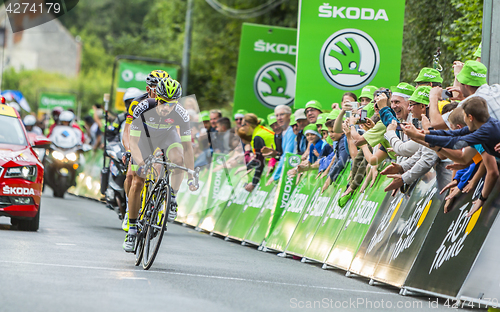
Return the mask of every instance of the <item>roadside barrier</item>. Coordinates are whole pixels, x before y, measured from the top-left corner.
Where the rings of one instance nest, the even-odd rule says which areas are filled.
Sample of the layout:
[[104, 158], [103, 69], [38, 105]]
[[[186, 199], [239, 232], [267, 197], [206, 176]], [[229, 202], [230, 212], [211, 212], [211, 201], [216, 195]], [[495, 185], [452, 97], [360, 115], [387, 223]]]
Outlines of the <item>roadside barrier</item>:
[[[212, 164], [200, 173], [200, 188], [195, 192], [190, 192], [184, 180], [178, 196], [179, 209], [176, 221], [216, 235], [256, 246], [260, 250], [301, 257], [303, 262], [310, 261], [323, 263], [323, 268], [333, 267], [345, 270], [347, 276], [359, 275], [368, 278], [371, 284], [378, 282], [399, 287], [403, 296], [414, 292], [456, 300], [460, 303], [473, 302], [495, 307], [500, 306], [500, 274], [498, 270], [500, 222], [497, 218], [500, 202], [500, 196], [492, 194], [482, 208], [471, 217], [466, 216], [482, 189], [482, 179], [474, 191], [456, 198], [450, 213], [443, 213], [444, 196], [439, 194], [439, 177], [433, 169], [405, 192], [397, 192], [394, 197], [383, 191], [392, 180], [379, 174], [374, 184], [362, 193], [358, 190], [344, 207], [339, 207], [338, 200], [347, 187], [350, 168], [349, 162], [337, 179], [322, 194], [321, 189], [325, 180], [312, 171], [299, 178], [286, 176], [287, 171], [300, 163], [299, 156], [287, 153], [282, 178], [267, 186], [267, 172], [263, 173], [261, 181], [250, 194], [243, 188], [251, 179], [253, 172], [247, 174], [243, 162], [228, 168], [226, 155], [214, 154]], [[73, 194], [100, 200], [100, 174], [102, 154], [85, 153], [77, 177], [77, 185], [68, 191]], [[500, 180], [494, 187], [500, 190]]]
[[[346, 189], [350, 172], [349, 162], [335, 182], [321, 193], [325, 178], [318, 177], [316, 171], [307, 172], [299, 179], [286, 176], [287, 171], [300, 163], [300, 157], [287, 153], [284, 170], [280, 180], [267, 186], [267, 172], [263, 173], [261, 181], [250, 194], [243, 188], [252, 175], [235, 174], [236, 168], [228, 169], [223, 163], [228, 159], [223, 155], [214, 155], [213, 162], [204, 174], [204, 179], [197, 194], [189, 192], [185, 186], [180, 191], [180, 211], [187, 211], [175, 221], [188, 224], [204, 231], [246, 244], [258, 245], [261, 251], [279, 252], [281, 256], [291, 255], [301, 257], [303, 262], [310, 261], [323, 263], [323, 268], [333, 267], [345, 270], [347, 276], [359, 275], [369, 279], [371, 285], [378, 282], [400, 287], [402, 296], [415, 292], [451, 299], [500, 306], [495, 298], [500, 298], [500, 275], [498, 269], [500, 222], [496, 219], [500, 205], [500, 197], [491, 195], [483, 207], [471, 217], [466, 217], [482, 188], [483, 180], [478, 185], [475, 191], [458, 197], [447, 214], [443, 213], [444, 195], [439, 195], [440, 178], [433, 169], [415, 183], [404, 193], [398, 191], [394, 197], [383, 190], [392, 182], [385, 176], [379, 175], [373, 185], [361, 193], [357, 190], [345, 207], [339, 207], [338, 200]], [[500, 189], [499, 181], [494, 189]]]

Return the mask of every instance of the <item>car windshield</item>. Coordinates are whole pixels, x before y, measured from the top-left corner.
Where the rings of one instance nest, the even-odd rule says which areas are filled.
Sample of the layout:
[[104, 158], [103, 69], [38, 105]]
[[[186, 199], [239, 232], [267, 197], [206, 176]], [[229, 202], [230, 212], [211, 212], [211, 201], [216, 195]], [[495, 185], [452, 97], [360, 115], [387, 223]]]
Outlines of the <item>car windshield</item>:
[[0, 144], [27, 145], [26, 138], [22, 128], [22, 126], [18, 118], [0, 115]]

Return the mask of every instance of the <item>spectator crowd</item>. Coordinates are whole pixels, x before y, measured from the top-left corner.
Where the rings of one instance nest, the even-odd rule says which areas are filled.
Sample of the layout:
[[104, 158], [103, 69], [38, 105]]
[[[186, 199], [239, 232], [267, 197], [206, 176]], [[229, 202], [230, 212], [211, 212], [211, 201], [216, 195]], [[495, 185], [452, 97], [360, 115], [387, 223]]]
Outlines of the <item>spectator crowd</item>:
[[[207, 165], [213, 152], [230, 154], [229, 166], [236, 158], [244, 159], [247, 171], [254, 170], [252, 181], [245, 186], [246, 190], [251, 192], [259, 182], [267, 166], [268, 184], [278, 181], [282, 175], [286, 152], [301, 155], [301, 164], [284, 174], [300, 177], [307, 171], [314, 170], [316, 178], [326, 178], [323, 191], [335, 182], [345, 167], [351, 161], [349, 182], [337, 204], [344, 207], [356, 192], [363, 192], [373, 185], [378, 175], [386, 175], [391, 181], [385, 190], [393, 195], [399, 190], [404, 193], [432, 169], [436, 172], [439, 188], [446, 196], [445, 213], [450, 210], [454, 199], [462, 193], [478, 191], [470, 216], [480, 208], [491, 194], [499, 174], [497, 162], [500, 158], [500, 122], [496, 119], [499, 107], [500, 90], [498, 85], [487, 85], [487, 68], [478, 61], [456, 62], [453, 65], [455, 79], [453, 85], [445, 87], [439, 71], [432, 68], [422, 68], [412, 83], [402, 82], [395, 86], [365, 86], [358, 95], [347, 91], [337, 103], [333, 103], [330, 109], [313, 99], [305, 104], [305, 108], [294, 111], [288, 106], [280, 105], [265, 119], [243, 110], [236, 111], [233, 116], [234, 125], [233, 129], [229, 119], [216, 110], [200, 112], [199, 118], [203, 125], [196, 135], [198, 154], [196, 165]], [[477, 186], [482, 184], [482, 189], [476, 190]]]

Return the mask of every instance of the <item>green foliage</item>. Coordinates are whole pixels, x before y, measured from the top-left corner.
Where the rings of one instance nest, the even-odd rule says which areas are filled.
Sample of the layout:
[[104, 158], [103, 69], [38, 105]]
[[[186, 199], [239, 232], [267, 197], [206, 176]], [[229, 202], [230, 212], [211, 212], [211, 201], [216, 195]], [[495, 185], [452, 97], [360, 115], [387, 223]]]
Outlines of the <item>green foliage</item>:
[[[156, 1], [136, 0], [102, 0], [98, 1], [80, 1], [78, 6], [60, 19], [73, 35], [82, 38], [81, 71], [78, 78], [67, 78], [57, 74], [34, 71], [5, 71], [3, 89], [17, 89], [24, 93], [31, 105], [36, 106], [37, 90], [45, 88], [70, 89], [77, 91], [85, 112], [93, 103], [102, 101], [102, 94], [110, 91], [112, 65], [116, 55], [133, 55], [159, 58], [180, 63], [182, 59], [186, 8], [187, 0], [160, 0]], [[196, 95], [201, 109], [220, 108], [231, 110], [235, 84], [236, 70], [242, 22], [297, 28], [298, 0], [289, 0], [262, 16], [246, 20], [233, 19], [217, 12], [203, 0], [194, 0], [191, 59], [187, 92]], [[433, 66], [433, 55], [440, 45], [442, 53], [440, 61], [443, 66], [444, 85], [452, 85], [453, 77], [451, 65], [454, 60], [467, 60], [471, 58], [481, 39], [482, 0], [407, 0], [406, 5], [403, 41], [401, 80], [412, 83], [421, 68]], [[261, 4], [263, 0], [219, 0], [224, 4], [237, 9], [249, 9]]]
[[457, 56], [457, 59], [463, 61], [475, 59], [473, 55], [477, 49], [481, 41], [482, 31], [482, 24], [483, 0], [450, 0], [451, 4], [460, 15], [460, 17], [454, 20], [452, 24], [448, 27], [448, 32], [445, 37], [449, 50], [453, 51]]

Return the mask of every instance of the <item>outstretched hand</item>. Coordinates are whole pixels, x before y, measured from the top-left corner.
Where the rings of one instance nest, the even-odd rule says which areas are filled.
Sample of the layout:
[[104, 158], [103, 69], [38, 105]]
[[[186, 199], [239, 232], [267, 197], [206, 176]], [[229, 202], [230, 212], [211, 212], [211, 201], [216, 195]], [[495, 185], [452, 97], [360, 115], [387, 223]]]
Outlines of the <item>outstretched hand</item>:
[[391, 161], [391, 165], [390, 165], [386, 168], [380, 172], [383, 175], [396, 174], [400, 174], [404, 172], [402, 166], [396, 163], [392, 162]]

